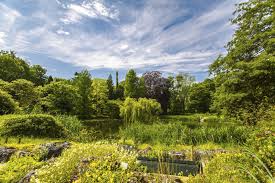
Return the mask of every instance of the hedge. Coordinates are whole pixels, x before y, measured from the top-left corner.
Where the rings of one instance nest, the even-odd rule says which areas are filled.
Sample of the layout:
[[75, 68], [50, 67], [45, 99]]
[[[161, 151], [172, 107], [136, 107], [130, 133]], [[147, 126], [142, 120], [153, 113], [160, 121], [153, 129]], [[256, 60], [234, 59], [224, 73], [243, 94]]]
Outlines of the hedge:
[[64, 137], [66, 133], [65, 134], [65, 129], [60, 125], [59, 125], [54, 117], [50, 115], [40, 114], [36, 114], [32, 115], [5, 115], [0, 117], [0, 135], [9, 137], [12, 136], [17, 136], [44, 137], [53, 138]]

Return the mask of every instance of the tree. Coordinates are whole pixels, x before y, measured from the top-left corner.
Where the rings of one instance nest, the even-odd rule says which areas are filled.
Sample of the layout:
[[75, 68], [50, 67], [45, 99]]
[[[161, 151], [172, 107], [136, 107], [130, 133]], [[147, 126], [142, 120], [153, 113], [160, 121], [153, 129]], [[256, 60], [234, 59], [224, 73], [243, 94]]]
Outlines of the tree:
[[203, 113], [210, 112], [210, 108], [212, 101], [212, 96], [215, 91], [215, 85], [212, 79], [207, 79], [200, 83], [196, 83], [191, 86], [189, 95], [190, 99], [190, 101], [188, 107], [188, 111], [190, 112], [199, 113]]
[[108, 92], [108, 98], [111, 99], [109, 100], [114, 99], [114, 89], [113, 84], [112, 75], [110, 74], [106, 82], [107, 82]]
[[139, 79], [138, 94], [138, 95], [140, 98], [144, 98], [146, 93], [146, 90], [144, 77], [142, 77], [140, 78]]
[[21, 107], [25, 110], [30, 112], [32, 109], [34, 105], [37, 101], [38, 99], [38, 93], [36, 92], [34, 84], [30, 81], [23, 79], [18, 79], [13, 81], [6, 86], [6, 90], [8, 91], [11, 96], [12, 94], [13, 99], [18, 102], [20, 107]]
[[94, 79], [92, 83], [92, 94], [93, 104], [93, 108], [96, 113], [96, 115], [103, 115], [105, 109], [107, 104], [108, 98], [108, 86], [106, 82], [106, 80], [100, 79]]
[[45, 112], [53, 114], [63, 114], [72, 115], [76, 114], [78, 107], [80, 97], [77, 90], [74, 86], [62, 81], [58, 81], [60, 82], [53, 82], [43, 87], [41, 87], [41, 99], [38, 107], [40, 107], [43, 112]]
[[195, 80], [196, 79], [192, 76], [188, 74], [184, 73], [180, 73], [175, 77], [170, 78], [171, 85], [170, 90], [171, 97], [170, 98], [170, 113], [175, 114], [182, 114], [186, 112], [187, 111], [187, 107], [189, 103], [189, 97], [190, 89]]
[[48, 84], [54, 81], [53, 77], [51, 76], [50, 75], [47, 79], [47, 82], [46, 83]]
[[92, 100], [91, 96], [92, 92], [92, 82], [90, 73], [86, 70], [81, 71], [83, 72], [78, 73], [75, 76], [73, 80], [74, 84], [76, 87], [80, 96], [79, 108], [78, 111], [80, 118], [85, 119], [87, 119], [91, 117], [92, 113]]
[[126, 75], [124, 90], [124, 95], [125, 97], [138, 98], [139, 79], [138, 78], [136, 75], [136, 72], [132, 69], [130, 69]]
[[30, 79], [36, 86], [41, 85], [43, 86], [46, 82], [47, 80], [46, 71], [47, 73], [46, 69], [43, 68], [39, 65], [34, 65], [30, 67], [30, 72], [31, 76]]
[[11, 95], [10, 95], [6, 92], [0, 89], [0, 115], [11, 114], [16, 112], [19, 108], [17, 103], [13, 100]]
[[120, 109], [120, 116], [123, 118], [126, 125], [127, 126], [131, 123], [135, 122], [150, 123], [156, 120], [156, 118], [161, 112], [161, 107], [159, 103], [155, 100], [154, 99], [140, 98], [138, 100], [131, 98], [127, 97], [124, 102]]
[[16, 56], [14, 52], [10, 52], [0, 51], [0, 79], [4, 80], [9, 82], [18, 79], [29, 79], [30, 75], [30, 69], [28, 64], [23, 60], [17, 57]]
[[144, 78], [145, 88], [145, 96], [148, 98], [156, 99], [161, 105], [162, 112], [166, 115], [168, 107], [170, 94], [169, 91], [170, 83], [168, 79], [163, 77], [161, 73], [157, 71], [151, 71], [153, 72], [148, 72], [144, 73], [142, 77]]
[[119, 85], [118, 72], [119, 71], [116, 71], [116, 87], [117, 89]]
[[268, 107], [275, 104], [275, 56], [274, 54], [275, 50], [274, 43], [275, 45], [274, 18], [274, 0], [251, 0], [244, 3], [240, 3], [236, 11], [236, 16], [231, 22], [237, 25], [237, 29], [233, 38], [227, 45], [227, 55], [218, 57], [218, 58], [210, 67], [211, 74], [215, 77], [216, 91], [214, 95], [214, 101], [213, 108], [221, 109], [224, 114], [244, 121], [248, 124], [255, 124], [257, 120], [261, 117]]

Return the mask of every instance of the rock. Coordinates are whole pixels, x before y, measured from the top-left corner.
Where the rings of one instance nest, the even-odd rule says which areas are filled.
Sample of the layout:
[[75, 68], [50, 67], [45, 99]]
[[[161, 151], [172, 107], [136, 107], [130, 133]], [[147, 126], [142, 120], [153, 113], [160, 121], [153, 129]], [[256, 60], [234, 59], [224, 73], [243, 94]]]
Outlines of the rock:
[[31, 179], [31, 178], [35, 173], [35, 171], [33, 170], [29, 172], [26, 176], [21, 179], [18, 183], [29, 183]]
[[17, 153], [17, 154], [19, 158], [22, 157], [28, 156], [32, 156], [32, 153], [28, 151], [23, 150], [19, 150]]
[[68, 148], [70, 147], [70, 143], [66, 142], [60, 143], [61, 142], [57, 142], [53, 143], [49, 143], [41, 145], [41, 148], [44, 152], [45, 150], [45, 153], [41, 158], [40, 160], [45, 160], [43, 161], [60, 156], [63, 150]]
[[8, 161], [9, 161], [9, 160], [13, 153], [14, 154], [16, 152], [16, 148], [8, 147], [0, 147], [0, 163], [4, 163]]

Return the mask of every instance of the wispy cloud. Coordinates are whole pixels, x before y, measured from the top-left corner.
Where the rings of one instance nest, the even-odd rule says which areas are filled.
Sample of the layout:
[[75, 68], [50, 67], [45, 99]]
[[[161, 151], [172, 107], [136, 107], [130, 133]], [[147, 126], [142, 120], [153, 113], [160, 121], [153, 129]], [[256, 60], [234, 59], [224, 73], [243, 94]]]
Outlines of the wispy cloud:
[[[20, 4], [10, 4], [10, 6], [0, 3], [0, 21], [5, 22], [5, 26], [0, 24], [0, 44], [7, 49], [15, 49], [15, 51], [23, 53], [34, 53], [47, 55], [48, 57], [78, 66], [86, 67], [91, 69], [100, 68], [126, 69], [130, 68], [134, 68], [142, 70], [154, 70], [156, 69], [167, 72], [205, 72], [208, 66], [218, 54], [225, 51], [223, 47], [233, 34], [233, 29], [229, 22], [234, 10], [234, 5], [239, 0], [219, 1], [212, 4], [210, 0], [203, 2], [205, 7], [204, 11], [196, 11], [196, 8], [182, 0], [153, 0], [139, 1], [139, 4], [132, 5], [122, 1], [85, 0], [83, 1], [67, 1], [57, 0], [55, 1], [49, 1], [47, 6], [39, 4], [27, 14], [20, 8]], [[31, 29], [25, 28], [30, 24], [38, 23], [35, 18], [44, 23], [36, 26]], [[45, 11], [50, 7], [55, 7], [56, 12], [49, 12]]]
[[65, 24], [76, 23], [82, 20], [82, 18], [86, 17], [91, 18], [98, 18], [107, 20], [108, 18], [111, 19], [117, 19], [118, 17], [118, 10], [109, 8], [104, 5], [103, 1], [97, 0], [92, 1], [86, 0], [79, 4], [72, 3], [67, 5], [67, 7], [59, 1], [58, 0], [58, 4], [61, 4], [66, 10], [65, 16], [59, 19]]

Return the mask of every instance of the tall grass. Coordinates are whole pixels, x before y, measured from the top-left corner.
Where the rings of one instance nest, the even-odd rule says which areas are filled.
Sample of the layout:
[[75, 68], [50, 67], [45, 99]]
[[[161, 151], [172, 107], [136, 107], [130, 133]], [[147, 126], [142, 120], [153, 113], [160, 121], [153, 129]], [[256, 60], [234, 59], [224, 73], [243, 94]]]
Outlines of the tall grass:
[[210, 127], [203, 126], [192, 129], [180, 122], [175, 123], [167, 123], [169, 124], [156, 123], [149, 125], [137, 123], [132, 124], [130, 127], [120, 130], [120, 136], [125, 139], [132, 139], [134, 142], [139, 143], [160, 144], [171, 145], [181, 144], [194, 145], [203, 144], [209, 142], [217, 143], [219, 144], [224, 143], [228, 143], [241, 144], [245, 143], [249, 135], [250, 130], [243, 126], [238, 126], [236, 127], [232, 126]]

